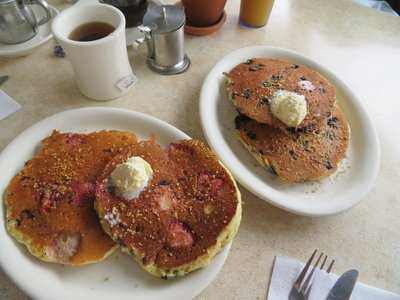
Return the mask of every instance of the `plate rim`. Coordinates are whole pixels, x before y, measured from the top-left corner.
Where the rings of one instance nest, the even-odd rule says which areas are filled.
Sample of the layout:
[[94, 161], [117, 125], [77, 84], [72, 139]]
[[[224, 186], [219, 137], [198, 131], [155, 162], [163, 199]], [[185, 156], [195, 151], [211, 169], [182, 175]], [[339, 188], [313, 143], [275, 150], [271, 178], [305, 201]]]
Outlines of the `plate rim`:
[[[147, 120], [160, 126], [166, 127], [169, 131], [173, 131], [177, 133], [184, 139], [190, 139], [191, 137], [181, 130], [167, 122], [145, 113], [122, 108], [98, 106], [92, 107], [84, 107], [65, 110], [46, 117], [28, 127], [18, 134], [0, 153], [0, 167], [3, 162], [10, 154], [9, 152], [27, 136], [41, 128], [45, 124], [49, 122], [53, 122], [64, 115], [80, 112], [110, 112], [121, 113]], [[7, 258], [7, 252], [0, 251], [0, 268], [13, 283], [26, 294], [34, 299], [52, 299], [54, 298], [43, 297], [43, 288], [33, 288], [29, 282], [29, 278], [23, 275], [18, 275], [19, 272], [12, 268], [17, 266]], [[193, 298], [200, 294], [204, 290], [212, 283], [220, 272], [225, 263], [231, 248], [233, 242], [229, 242], [217, 255], [221, 257], [221, 262], [218, 262], [215, 257], [210, 264], [205, 269], [211, 267], [212, 263], [216, 263], [216, 268], [215, 272], [211, 272], [209, 276], [204, 281], [204, 283], [201, 282], [194, 287], [192, 292], [189, 296]], [[4, 217], [0, 226], [0, 231], [4, 231], [5, 234], [8, 234], [5, 224], [5, 217], [4, 194], [7, 184], [5, 184], [3, 189], [0, 190], [1, 200], [0, 210]], [[19, 246], [21, 245], [9, 236], [10, 239]], [[3, 238], [0, 238], [0, 246], [2, 241]], [[106, 130], [111, 128], [103, 128]], [[62, 290], [58, 290], [62, 294]], [[79, 297], [73, 299], [80, 299]]]
[[[204, 79], [199, 98], [199, 111], [202, 130], [209, 145], [219, 158], [229, 169], [237, 181], [250, 192], [265, 201], [274, 206], [294, 214], [310, 217], [320, 217], [338, 214], [347, 210], [358, 204], [374, 186], [380, 169], [380, 159], [381, 153], [379, 139], [376, 129], [368, 112], [358, 97], [343, 80], [327, 68], [310, 57], [289, 49], [278, 47], [263, 45], [257, 45], [240, 48], [229, 53], [220, 59], [212, 68]], [[261, 188], [246, 180], [236, 167], [232, 166], [232, 162], [229, 158], [225, 158], [221, 153], [228, 149], [221, 149], [212, 134], [212, 125], [207, 120], [210, 113], [210, 107], [214, 106], [209, 104], [211, 101], [207, 90], [212, 81], [216, 81], [217, 75], [213, 74], [229, 60], [234, 60], [236, 56], [252, 53], [258, 51], [271, 52], [278, 53], [283, 56], [290, 56], [293, 60], [300, 59], [311, 65], [324, 75], [333, 79], [337, 82], [334, 85], [339, 87], [349, 97], [345, 100], [356, 106], [360, 118], [364, 119], [369, 128], [369, 136], [373, 141], [374, 160], [372, 165], [371, 174], [364, 183], [365, 187], [361, 193], [351, 199], [347, 199], [346, 204], [338, 207], [333, 207], [329, 210], [322, 211], [320, 210], [299, 208], [294, 205], [281, 203], [278, 193], [271, 188], [270, 184], [264, 182], [268, 195], [264, 194]], [[233, 154], [233, 155], [239, 162], [240, 158]]]

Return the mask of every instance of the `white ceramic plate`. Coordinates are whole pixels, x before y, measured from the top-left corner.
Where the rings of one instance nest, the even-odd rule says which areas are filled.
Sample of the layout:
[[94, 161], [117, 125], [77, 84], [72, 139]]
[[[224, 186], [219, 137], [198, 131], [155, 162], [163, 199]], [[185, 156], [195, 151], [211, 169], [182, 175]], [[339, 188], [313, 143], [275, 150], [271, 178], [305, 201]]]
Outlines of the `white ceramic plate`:
[[[355, 96], [348, 86], [330, 71], [308, 58], [288, 50], [265, 46], [255, 46], [237, 50], [226, 56], [216, 64], [205, 79], [200, 96], [200, 114], [203, 130], [210, 145], [222, 161], [230, 170], [238, 181], [246, 188], [259, 197], [272, 204], [281, 208], [300, 215], [319, 216], [334, 214], [348, 209], [360, 201], [372, 187], [378, 173], [380, 158], [380, 151], [378, 138], [374, 127], [360, 100]], [[328, 178], [317, 182], [294, 184], [286, 184], [260, 166], [242, 145], [236, 137], [234, 126], [234, 119], [237, 114], [233, 106], [227, 98], [225, 91], [223, 73], [229, 71], [238, 64], [252, 57], [281, 58], [311, 67], [325, 76], [335, 85], [337, 92], [337, 101], [347, 118], [351, 128], [351, 140], [347, 156], [336, 173]]]
[[[54, 6], [49, 5], [50, 11], [51, 11], [52, 19], [48, 22], [40, 26], [38, 32], [35, 37], [25, 42], [18, 44], [11, 45], [0, 43], [0, 57], [15, 57], [24, 56], [29, 54], [34, 51], [34, 50], [48, 41], [52, 38], [51, 28], [51, 24], [52, 20], [59, 12]], [[36, 16], [37, 16], [39, 20], [44, 13], [40, 6], [36, 5], [32, 5], [32, 9]]]
[[[88, 300], [151, 299], [191, 299], [200, 293], [216, 276], [222, 267], [229, 251], [230, 244], [219, 254], [215, 258], [207, 268], [194, 272], [180, 279], [165, 281], [154, 277], [146, 273], [128, 256], [119, 251], [104, 261], [96, 264], [80, 267], [68, 267], [42, 262], [28, 254], [25, 248], [16, 243], [6, 232], [4, 221], [5, 215], [3, 206], [0, 206], [0, 265], [19, 287], [35, 299], [51, 300], [58, 299]], [[147, 138], [153, 133], [162, 146], [176, 140], [189, 138], [186, 134], [174, 127], [158, 119], [141, 113], [120, 109], [100, 108], [86, 108], [66, 111], [55, 115], [41, 121], [23, 132], [10, 143], [0, 155], [0, 167], [1, 173], [0, 192], [2, 196], [9, 181], [23, 166], [25, 161], [31, 158], [43, 138], [47, 136], [55, 129], [62, 131], [85, 132], [107, 129], [115, 129], [133, 131], [141, 138]]]

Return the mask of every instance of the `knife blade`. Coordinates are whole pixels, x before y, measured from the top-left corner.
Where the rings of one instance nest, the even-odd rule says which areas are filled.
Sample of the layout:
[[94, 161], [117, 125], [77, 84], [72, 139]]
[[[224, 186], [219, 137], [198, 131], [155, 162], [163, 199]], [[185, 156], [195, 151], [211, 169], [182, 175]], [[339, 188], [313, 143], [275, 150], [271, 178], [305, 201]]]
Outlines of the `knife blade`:
[[5, 75], [6, 76], [0, 76], [0, 86], [9, 79], [9, 76]]
[[334, 285], [332, 289], [330, 291], [326, 299], [327, 300], [349, 300], [357, 280], [359, 272], [353, 269], [348, 271], [341, 275]]

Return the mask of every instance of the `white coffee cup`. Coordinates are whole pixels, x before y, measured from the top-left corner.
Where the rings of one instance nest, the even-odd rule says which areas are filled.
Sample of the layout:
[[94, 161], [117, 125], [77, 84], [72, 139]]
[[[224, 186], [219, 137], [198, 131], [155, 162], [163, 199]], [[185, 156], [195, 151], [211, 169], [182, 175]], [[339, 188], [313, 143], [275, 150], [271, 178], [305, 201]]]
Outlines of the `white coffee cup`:
[[[71, 63], [75, 74], [77, 84], [82, 94], [94, 100], [109, 100], [117, 98], [125, 94], [136, 83], [136, 78], [133, 72], [128, 59], [125, 36], [125, 17], [118, 9], [112, 6], [98, 3], [98, 4], [77, 5], [63, 11], [52, 21], [52, 31], [56, 39], [60, 44], [64, 50], [68, 59]], [[94, 22], [101, 22], [111, 24], [115, 29], [112, 33], [100, 39], [91, 41], [84, 42], [72, 40], [69, 37], [72, 31], [83, 24], [91, 23]]]

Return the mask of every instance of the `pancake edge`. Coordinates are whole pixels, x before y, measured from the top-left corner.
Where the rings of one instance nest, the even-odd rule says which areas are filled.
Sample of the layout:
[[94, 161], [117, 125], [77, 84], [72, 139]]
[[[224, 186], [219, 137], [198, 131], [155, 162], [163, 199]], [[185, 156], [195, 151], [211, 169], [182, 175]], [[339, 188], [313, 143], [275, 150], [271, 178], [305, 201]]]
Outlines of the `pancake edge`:
[[[316, 178], [306, 180], [296, 181], [289, 181], [282, 177], [277, 174], [274, 170], [272, 165], [267, 158], [262, 155], [251, 145], [246, 143], [246, 141], [241, 137], [240, 130], [236, 129], [235, 128], [237, 138], [242, 144], [247, 151], [251, 154], [260, 165], [270, 171], [278, 178], [284, 182], [289, 183], [295, 183], [308, 182], [317, 181], [328, 177], [335, 173], [346, 156], [342, 157], [335, 168], [332, 169], [332, 172], [329, 173]], [[346, 149], [346, 153], [348, 150], [350, 145], [351, 133], [351, 129], [347, 120], [346, 120], [349, 136], [349, 142]]]
[[[78, 264], [65, 262], [55, 261], [46, 255], [44, 247], [35, 247], [33, 242], [31, 238], [24, 234], [19, 230], [17, 229], [16, 222], [11, 219], [11, 215], [10, 208], [7, 204], [7, 202], [4, 195], [4, 206], [6, 209], [6, 228], [9, 234], [19, 243], [25, 246], [30, 254], [39, 259], [45, 262], [65, 265], [72, 266], [81, 266], [96, 263], [101, 261], [105, 259], [109, 256], [114, 253], [118, 246], [117, 244], [112, 247], [109, 251], [105, 253], [103, 257], [97, 260], [89, 260]], [[7, 193], [6, 189], [5, 196]]]

